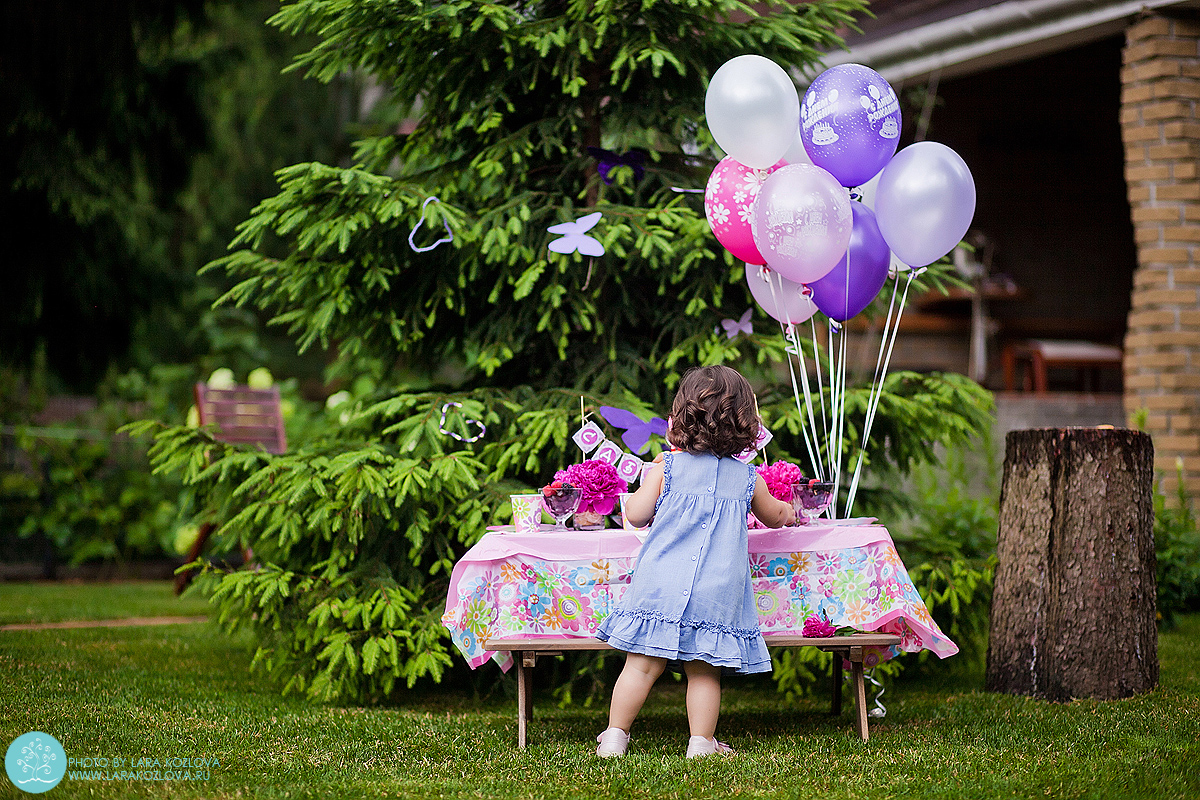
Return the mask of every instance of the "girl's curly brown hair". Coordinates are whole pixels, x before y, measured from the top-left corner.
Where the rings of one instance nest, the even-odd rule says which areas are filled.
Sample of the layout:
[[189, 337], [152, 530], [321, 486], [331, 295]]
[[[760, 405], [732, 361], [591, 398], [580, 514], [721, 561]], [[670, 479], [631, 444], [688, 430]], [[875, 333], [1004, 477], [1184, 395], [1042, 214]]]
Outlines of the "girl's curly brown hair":
[[737, 371], [722, 365], [692, 368], [684, 376], [674, 399], [667, 439], [673, 446], [691, 453], [710, 452], [721, 457], [742, 453], [754, 444], [761, 429], [755, 397], [749, 383]]

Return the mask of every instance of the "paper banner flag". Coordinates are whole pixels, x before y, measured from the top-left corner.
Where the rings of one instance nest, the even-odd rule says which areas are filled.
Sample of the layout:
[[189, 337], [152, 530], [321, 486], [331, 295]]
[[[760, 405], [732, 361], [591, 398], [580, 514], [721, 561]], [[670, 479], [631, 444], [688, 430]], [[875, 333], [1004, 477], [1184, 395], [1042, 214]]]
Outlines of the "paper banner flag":
[[600, 427], [595, 423], [589, 421], [576, 431], [572, 438], [577, 445], [585, 454], [589, 453], [606, 440]]
[[616, 469], [619, 476], [628, 483], [632, 484], [640, 480], [644, 462], [636, 456], [631, 454], [623, 454], [616, 465]]
[[596, 450], [590, 457], [605, 462], [615, 466], [624, 454], [620, 447], [611, 442], [606, 439]]

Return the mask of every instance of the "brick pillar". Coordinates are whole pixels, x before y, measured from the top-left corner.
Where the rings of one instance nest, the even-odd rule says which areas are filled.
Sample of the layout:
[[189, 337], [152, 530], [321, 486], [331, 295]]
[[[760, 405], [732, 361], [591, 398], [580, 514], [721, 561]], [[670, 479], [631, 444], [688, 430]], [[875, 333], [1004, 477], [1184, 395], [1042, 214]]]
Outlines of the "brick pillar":
[[1128, 28], [1122, 74], [1121, 126], [1126, 155], [1126, 177], [1138, 252], [1124, 357], [1126, 414], [1132, 419], [1145, 414], [1145, 428], [1153, 436], [1156, 469], [1162, 472], [1168, 499], [1176, 487], [1176, 464], [1182, 459], [1185, 485], [1192, 495], [1200, 498], [1200, 263], [1200, 177], [1197, 170], [1200, 159], [1200, 20], [1151, 15]]

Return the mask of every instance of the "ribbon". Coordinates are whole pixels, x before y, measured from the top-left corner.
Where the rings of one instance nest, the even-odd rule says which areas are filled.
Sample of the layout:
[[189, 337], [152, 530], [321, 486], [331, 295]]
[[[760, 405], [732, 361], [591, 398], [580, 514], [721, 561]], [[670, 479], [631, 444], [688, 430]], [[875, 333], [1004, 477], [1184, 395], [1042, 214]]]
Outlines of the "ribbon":
[[453, 234], [446, 220], [443, 217], [443, 225], [447, 234], [447, 238], [441, 238], [429, 246], [421, 247], [417, 247], [414, 242], [414, 236], [423, 224], [424, 220], [424, 211], [427, 205], [431, 202], [441, 202], [436, 196], [430, 196], [423, 202], [421, 210], [421, 217], [408, 236], [408, 242], [410, 246], [415, 252], [420, 253], [426, 252], [435, 248], [443, 243], [449, 243], [453, 241]]
[[465, 437], [446, 428], [447, 412], [449, 408], [454, 407], [461, 408], [462, 404], [458, 402], [446, 402], [441, 409], [441, 419], [439, 425], [439, 432], [464, 443], [471, 443], [479, 440], [486, 434], [486, 426], [480, 421], [468, 418], [464, 418], [464, 425], [475, 424], [479, 429], [479, 433], [472, 437]]

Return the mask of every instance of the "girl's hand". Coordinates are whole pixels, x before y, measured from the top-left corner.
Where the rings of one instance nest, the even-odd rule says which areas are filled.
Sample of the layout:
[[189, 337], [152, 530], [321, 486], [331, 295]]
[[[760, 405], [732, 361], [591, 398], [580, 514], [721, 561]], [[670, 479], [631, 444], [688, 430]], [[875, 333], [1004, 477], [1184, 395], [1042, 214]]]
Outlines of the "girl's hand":
[[751, 508], [756, 518], [765, 525], [772, 528], [779, 528], [794, 525], [796, 519], [795, 512], [791, 504], [778, 500], [771, 495], [762, 477], [758, 475], [751, 501]]
[[661, 463], [661, 459], [655, 459], [659, 462], [649, 469], [639, 488], [625, 502], [625, 515], [627, 520], [636, 527], [641, 527], [649, 523], [653, 518], [656, 504], [662, 490], [664, 469]]

